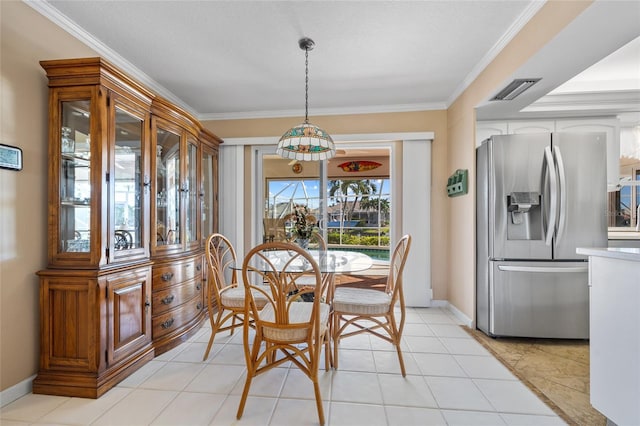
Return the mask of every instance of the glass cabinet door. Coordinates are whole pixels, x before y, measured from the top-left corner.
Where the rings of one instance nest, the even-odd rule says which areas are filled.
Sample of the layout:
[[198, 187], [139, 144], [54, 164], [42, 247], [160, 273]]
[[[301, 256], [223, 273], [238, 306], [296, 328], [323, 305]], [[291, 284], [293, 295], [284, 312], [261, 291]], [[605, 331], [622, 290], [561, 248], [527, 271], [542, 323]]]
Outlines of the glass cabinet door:
[[156, 221], [156, 246], [172, 245], [181, 243], [180, 226], [180, 201], [181, 197], [180, 176], [180, 135], [171, 131], [158, 127], [156, 131], [155, 173]]
[[217, 230], [217, 213], [214, 208], [215, 204], [215, 197], [217, 193], [216, 181], [217, 171], [217, 157], [216, 153], [208, 149], [204, 148], [202, 158], [202, 170], [201, 193], [200, 191], [201, 201], [202, 231], [202, 239], [204, 240]]
[[197, 141], [190, 136], [187, 141], [186, 172], [186, 178], [183, 187], [183, 191], [185, 199], [185, 211], [186, 219], [185, 228], [186, 236], [185, 234], [186, 243], [189, 244], [198, 240], [197, 233], [197, 224], [198, 198], [199, 194], [197, 188], [197, 166], [198, 150]]
[[123, 251], [130, 251], [144, 247], [143, 236], [143, 209], [144, 201], [143, 186], [146, 182], [143, 175], [144, 169], [143, 158], [143, 137], [144, 119], [137, 116], [116, 105], [115, 110], [114, 153], [112, 173], [113, 191], [112, 199], [114, 208], [111, 244], [114, 250], [114, 256], [124, 255]]
[[90, 100], [85, 100], [64, 101], [60, 103], [61, 113], [60, 142], [60, 167], [59, 174], [60, 178], [59, 235], [59, 243], [58, 252], [81, 252], [86, 253], [90, 251], [91, 195], [90, 121]]

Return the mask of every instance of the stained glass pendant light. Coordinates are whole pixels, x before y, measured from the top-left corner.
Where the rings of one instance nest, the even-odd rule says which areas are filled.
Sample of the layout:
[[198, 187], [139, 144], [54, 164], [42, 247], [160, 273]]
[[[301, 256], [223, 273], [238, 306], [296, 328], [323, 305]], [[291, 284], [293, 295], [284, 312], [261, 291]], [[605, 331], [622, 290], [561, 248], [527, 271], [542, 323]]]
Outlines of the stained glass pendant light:
[[325, 131], [309, 122], [308, 117], [308, 52], [313, 49], [315, 45], [314, 41], [309, 38], [303, 38], [298, 41], [300, 49], [305, 50], [305, 118], [304, 122], [286, 131], [280, 139], [276, 150], [277, 154], [284, 158], [302, 161], [317, 161], [331, 158], [335, 156], [335, 145], [330, 135]]

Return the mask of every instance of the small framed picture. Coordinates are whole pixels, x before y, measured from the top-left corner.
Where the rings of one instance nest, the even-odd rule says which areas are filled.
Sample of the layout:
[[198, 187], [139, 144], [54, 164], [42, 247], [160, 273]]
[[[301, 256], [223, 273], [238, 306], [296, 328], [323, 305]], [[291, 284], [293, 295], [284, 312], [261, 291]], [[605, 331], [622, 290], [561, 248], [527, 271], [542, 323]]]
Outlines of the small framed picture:
[[17, 171], [22, 170], [23, 159], [22, 155], [22, 151], [20, 148], [8, 145], [0, 144], [0, 168], [8, 169]]

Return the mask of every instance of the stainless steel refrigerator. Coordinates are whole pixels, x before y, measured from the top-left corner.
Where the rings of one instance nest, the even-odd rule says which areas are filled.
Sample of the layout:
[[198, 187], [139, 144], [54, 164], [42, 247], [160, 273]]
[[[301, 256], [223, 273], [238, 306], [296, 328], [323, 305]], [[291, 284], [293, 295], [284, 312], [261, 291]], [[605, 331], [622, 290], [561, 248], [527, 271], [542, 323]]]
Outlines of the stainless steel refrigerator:
[[607, 247], [606, 135], [602, 133], [540, 133], [493, 136], [477, 148], [477, 207], [476, 324], [479, 329], [492, 336], [587, 339], [589, 335], [589, 310], [588, 265], [586, 257], [576, 254], [576, 247]]

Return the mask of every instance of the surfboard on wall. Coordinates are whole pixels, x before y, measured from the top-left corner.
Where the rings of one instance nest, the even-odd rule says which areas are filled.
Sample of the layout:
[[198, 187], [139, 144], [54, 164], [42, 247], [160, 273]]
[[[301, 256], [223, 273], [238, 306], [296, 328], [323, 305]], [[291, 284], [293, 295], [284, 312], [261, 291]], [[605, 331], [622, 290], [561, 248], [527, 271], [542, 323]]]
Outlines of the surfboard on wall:
[[378, 168], [383, 164], [377, 162], [364, 160], [362, 161], [350, 161], [342, 163], [337, 166], [346, 172], [359, 172], [372, 170]]

